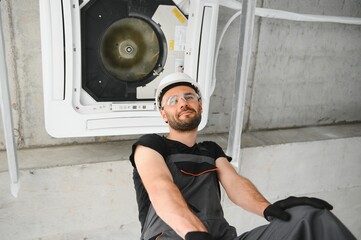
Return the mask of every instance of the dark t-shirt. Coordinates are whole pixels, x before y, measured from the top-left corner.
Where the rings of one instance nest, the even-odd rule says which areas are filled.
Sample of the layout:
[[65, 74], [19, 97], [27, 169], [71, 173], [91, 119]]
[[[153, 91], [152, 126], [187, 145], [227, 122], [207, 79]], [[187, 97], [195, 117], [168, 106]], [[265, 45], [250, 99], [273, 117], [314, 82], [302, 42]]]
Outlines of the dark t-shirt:
[[226, 156], [224, 152], [220, 146], [214, 142], [210, 141], [206, 141], [198, 143], [191, 147], [189, 147], [177, 141], [170, 140], [164, 137], [160, 136], [156, 134], [149, 134], [143, 136], [139, 138], [137, 142], [133, 144], [132, 148], [132, 152], [130, 156], [130, 161], [134, 168], [133, 174], [133, 178], [135, 187], [138, 206], [139, 215], [139, 219], [143, 229], [143, 225], [150, 205], [149, 197], [143, 185], [135, 165], [134, 158], [134, 153], [137, 146], [140, 145], [148, 147], [156, 151], [162, 155], [164, 159], [167, 159], [167, 156], [172, 154], [181, 153], [208, 156], [214, 159], [218, 159], [220, 157], [226, 157], [231, 162], [231, 157]]

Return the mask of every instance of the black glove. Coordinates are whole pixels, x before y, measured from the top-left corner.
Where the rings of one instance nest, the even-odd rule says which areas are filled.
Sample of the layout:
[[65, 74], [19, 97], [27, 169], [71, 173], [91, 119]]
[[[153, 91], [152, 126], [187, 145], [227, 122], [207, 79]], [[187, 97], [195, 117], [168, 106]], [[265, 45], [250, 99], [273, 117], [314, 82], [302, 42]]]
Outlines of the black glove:
[[264, 211], [264, 216], [266, 220], [270, 221], [276, 218], [286, 221], [290, 220], [290, 214], [284, 210], [295, 206], [304, 205], [309, 205], [315, 207], [315, 208], [331, 210], [333, 209], [333, 206], [331, 205], [327, 202], [323, 200], [317, 198], [301, 197], [295, 197], [291, 196], [286, 199], [282, 200], [280, 200], [268, 206]]
[[185, 236], [185, 240], [213, 240], [212, 236], [209, 233], [205, 232], [188, 232]]

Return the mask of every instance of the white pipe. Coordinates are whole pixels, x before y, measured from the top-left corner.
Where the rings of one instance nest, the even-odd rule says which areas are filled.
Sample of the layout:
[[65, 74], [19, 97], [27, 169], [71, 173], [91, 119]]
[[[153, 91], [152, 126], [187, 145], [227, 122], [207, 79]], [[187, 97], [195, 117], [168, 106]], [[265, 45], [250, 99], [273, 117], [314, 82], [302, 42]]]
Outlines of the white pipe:
[[308, 14], [301, 14], [290, 12], [278, 10], [262, 8], [256, 8], [255, 13], [255, 15], [262, 17], [279, 19], [295, 21], [317, 22], [342, 23], [340, 24], [352, 24], [361, 25], [361, 18], [346, 17], [336, 16], [314, 15]]
[[250, 60], [251, 52], [252, 40], [254, 25], [254, 16], [256, 5], [256, 1], [252, 0], [243, 0], [242, 9], [241, 25], [241, 29], [239, 43], [239, 51], [237, 59], [236, 81], [235, 82], [233, 97], [232, 108], [231, 122], [229, 134], [227, 150], [227, 154], [231, 156], [234, 160], [233, 163], [240, 171], [240, 163], [241, 137], [245, 103], [244, 105], [245, 99]]
[[[309, 14], [303, 14], [286, 11], [273, 9], [263, 8], [256, 8], [255, 13], [256, 16], [270, 18], [288, 20], [294, 21], [317, 22], [326, 22], [333, 23], [350, 24], [361, 25], [361, 18], [348, 17], [340, 16], [315, 15]], [[239, 11], [242, 9], [242, 3], [235, 0], [219, 0], [219, 5], [233, 9]]]
[[240, 11], [238, 11], [231, 17], [225, 25], [220, 36], [218, 43], [216, 47], [215, 56], [214, 66], [213, 70], [211, 88], [211, 93], [213, 93], [215, 89], [216, 83], [216, 69], [218, 58], [220, 47], [223, 40], [223, 38], [230, 25], [242, 12]]
[[6, 62], [5, 55], [5, 51], [3, 34], [1, 13], [0, 11], [0, 94], [1, 92], [0, 104], [3, 120], [3, 125], [5, 137], [5, 141], [7, 153], [8, 163], [8, 167], [10, 178], [10, 184], [11, 192], [14, 197], [18, 197], [19, 185], [18, 167], [17, 158], [17, 154], [15, 141], [13, 129], [13, 123], [10, 98], [9, 87], [8, 83]]

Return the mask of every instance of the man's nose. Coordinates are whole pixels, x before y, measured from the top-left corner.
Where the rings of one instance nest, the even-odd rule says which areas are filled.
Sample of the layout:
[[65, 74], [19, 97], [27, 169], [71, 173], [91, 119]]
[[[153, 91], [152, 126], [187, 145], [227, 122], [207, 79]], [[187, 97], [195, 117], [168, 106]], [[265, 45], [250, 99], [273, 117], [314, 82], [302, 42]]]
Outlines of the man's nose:
[[181, 105], [179, 106], [187, 106], [188, 104], [188, 103], [184, 97], [182, 95], [180, 98], [179, 96], [178, 103], [179, 104]]

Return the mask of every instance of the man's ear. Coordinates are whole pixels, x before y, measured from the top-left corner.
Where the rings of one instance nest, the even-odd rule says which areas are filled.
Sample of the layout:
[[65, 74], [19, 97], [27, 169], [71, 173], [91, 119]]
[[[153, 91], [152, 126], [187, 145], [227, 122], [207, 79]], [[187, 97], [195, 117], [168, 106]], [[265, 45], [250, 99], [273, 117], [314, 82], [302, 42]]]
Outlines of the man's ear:
[[164, 109], [160, 109], [160, 114], [163, 119], [167, 124], [168, 122], [168, 120], [165, 112]]
[[202, 114], [203, 112], [202, 100], [199, 100], [199, 105], [201, 112]]

